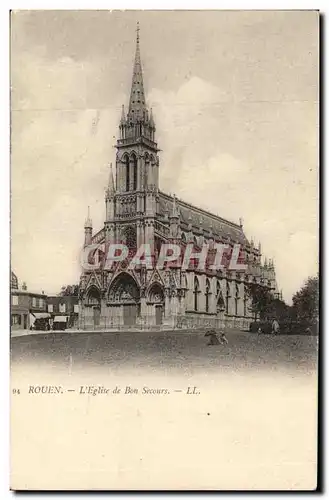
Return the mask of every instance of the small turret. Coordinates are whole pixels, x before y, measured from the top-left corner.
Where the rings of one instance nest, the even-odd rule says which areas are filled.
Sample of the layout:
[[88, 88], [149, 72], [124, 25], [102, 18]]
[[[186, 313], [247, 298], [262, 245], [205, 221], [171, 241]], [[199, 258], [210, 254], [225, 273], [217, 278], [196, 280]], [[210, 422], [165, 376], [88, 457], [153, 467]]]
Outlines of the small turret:
[[212, 239], [213, 239], [213, 226], [212, 221], [209, 226], [209, 238]]
[[110, 168], [108, 184], [106, 192], [106, 198], [111, 197], [115, 192], [114, 178], [113, 174], [112, 163], [110, 163]]
[[169, 218], [170, 222], [170, 236], [176, 238], [178, 235], [179, 218], [180, 216], [178, 208], [176, 202], [176, 198], [174, 194], [173, 198], [172, 211]]
[[151, 107], [150, 112], [150, 117], [149, 121], [150, 127], [152, 127], [155, 131], [155, 124], [153, 114], [153, 110]]
[[188, 231], [191, 232], [192, 232], [192, 219], [191, 214], [189, 214], [188, 219]]
[[115, 189], [113, 171], [112, 167], [112, 163], [110, 163], [110, 168], [108, 184], [105, 195], [106, 209], [106, 221], [111, 221], [114, 219], [115, 211]]
[[122, 105], [122, 109], [120, 123], [121, 126], [125, 124], [126, 122], [125, 112], [124, 105]]
[[176, 197], [177, 196], [173, 195], [173, 199], [172, 212], [170, 217], [171, 219], [175, 218], [175, 219], [179, 218], [179, 211], [176, 202]]
[[85, 245], [90, 245], [92, 241], [92, 221], [90, 215], [90, 208], [88, 205], [88, 210], [87, 217], [85, 221], [84, 227], [85, 237]]

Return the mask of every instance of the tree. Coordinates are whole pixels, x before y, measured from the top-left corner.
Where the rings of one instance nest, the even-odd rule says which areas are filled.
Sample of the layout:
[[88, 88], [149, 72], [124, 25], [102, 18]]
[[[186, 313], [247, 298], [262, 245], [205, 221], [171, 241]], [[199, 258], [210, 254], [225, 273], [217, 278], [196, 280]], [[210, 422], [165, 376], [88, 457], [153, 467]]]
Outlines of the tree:
[[78, 296], [79, 292], [79, 285], [67, 285], [61, 287], [61, 292], [58, 294], [61, 296]]
[[293, 303], [292, 310], [293, 308], [293, 314], [296, 320], [313, 324], [317, 322], [319, 314], [319, 277], [317, 276], [315, 277], [309, 277], [306, 281], [300, 290], [294, 295], [292, 299]]
[[269, 289], [257, 283], [251, 283], [246, 286], [246, 291], [247, 295], [251, 298], [251, 310], [254, 316], [255, 321], [258, 319], [263, 320], [267, 319], [270, 315], [271, 308], [270, 306], [273, 300], [273, 297]]
[[270, 320], [275, 317], [280, 321], [284, 320], [288, 320], [290, 316], [290, 307], [283, 301], [277, 298], [275, 298], [269, 288], [267, 288], [257, 283], [253, 283], [246, 286], [247, 293], [251, 299], [251, 311], [253, 312], [255, 321], [256, 319], [264, 320]]

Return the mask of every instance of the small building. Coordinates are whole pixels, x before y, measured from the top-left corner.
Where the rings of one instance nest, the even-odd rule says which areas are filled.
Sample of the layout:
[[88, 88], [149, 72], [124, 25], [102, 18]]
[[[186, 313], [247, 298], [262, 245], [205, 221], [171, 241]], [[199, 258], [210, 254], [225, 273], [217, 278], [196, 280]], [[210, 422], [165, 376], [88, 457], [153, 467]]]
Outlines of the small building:
[[47, 313], [47, 296], [42, 292], [40, 293], [29, 291], [24, 283], [20, 289], [16, 275], [12, 271], [11, 276], [11, 329], [29, 329], [41, 320], [45, 320], [49, 316]]
[[78, 323], [79, 311], [79, 300], [78, 296], [70, 295], [58, 296], [60, 295], [53, 295], [47, 297], [47, 311], [50, 315], [50, 321], [53, 329], [60, 330], [67, 328], [71, 328], [76, 327]]

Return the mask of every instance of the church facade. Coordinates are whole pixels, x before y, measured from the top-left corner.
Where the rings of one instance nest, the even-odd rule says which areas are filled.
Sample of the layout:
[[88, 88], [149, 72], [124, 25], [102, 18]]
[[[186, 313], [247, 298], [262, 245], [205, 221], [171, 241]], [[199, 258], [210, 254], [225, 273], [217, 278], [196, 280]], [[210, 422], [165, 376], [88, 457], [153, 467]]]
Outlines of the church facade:
[[252, 318], [250, 294], [247, 293], [249, 283], [258, 283], [277, 293], [274, 264], [271, 260], [262, 264], [260, 243], [257, 247], [245, 237], [242, 225], [231, 222], [161, 191], [159, 185], [159, 151], [156, 139], [156, 128], [152, 111], [146, 106], [140, 51], [139, 35], [138, 30], [129, 105], [127, 112], [122, 108], [116, 157], [115, 181], [111, 166], [105, 199], [106, 219], [102, 228], [94, 233], [89, 214], [85, 223], [85, 246], [124, 243], [133, 254], [142, 244], [149, 243], [153, 256], [158, 257], [162, 243], [174, 243], [183, 248], [191, 244], [197, 253], [205, 243], [211, 248], [217, 243], [226, 244], [230, 248], [239, 243], [247, 268], [243, 272], [232, 270], [227, 266], [214, 271], [207, 268], [199, 270], [196, 264], [184, 269], [179, 263], [163, 269], [151, 268], [141, 265], [130, 269], [126, 261], [118, 262], [108, 270], [101, 263], [98, 269], [82, 271], [79, 287], [79, 327], [83, 329], [140, 328], [168, 328], [227, 327], [247, 328]]

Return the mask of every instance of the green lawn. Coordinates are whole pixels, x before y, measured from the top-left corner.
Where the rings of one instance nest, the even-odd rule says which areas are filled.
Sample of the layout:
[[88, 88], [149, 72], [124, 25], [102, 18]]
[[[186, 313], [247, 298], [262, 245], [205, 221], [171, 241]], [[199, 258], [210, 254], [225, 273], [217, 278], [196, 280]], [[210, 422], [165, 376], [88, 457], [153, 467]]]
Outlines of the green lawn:
[[11, 358], [13, 368], [17, 363], [30, 364], [41, 367], [46, 365], [55, 369], [66, 368], [72, 361], [76, 371], [103, 367], [119, 373], [129, 369], [139, 373], [144, 370], [154, 369], [162, 373], [166, 371], [189, 374], [217, 370], [269, 370], [313, 372], [317, 365], [317, 337], [301, 335], [287, 336], [256, 335], [245, 332], [232, 331], [227, 333], [228, 345], [207, 346], [208, 339], [202, 334], [184, 332], [156, 332], [84, 333], [63, 333], [31, 335], [11, 339]]

